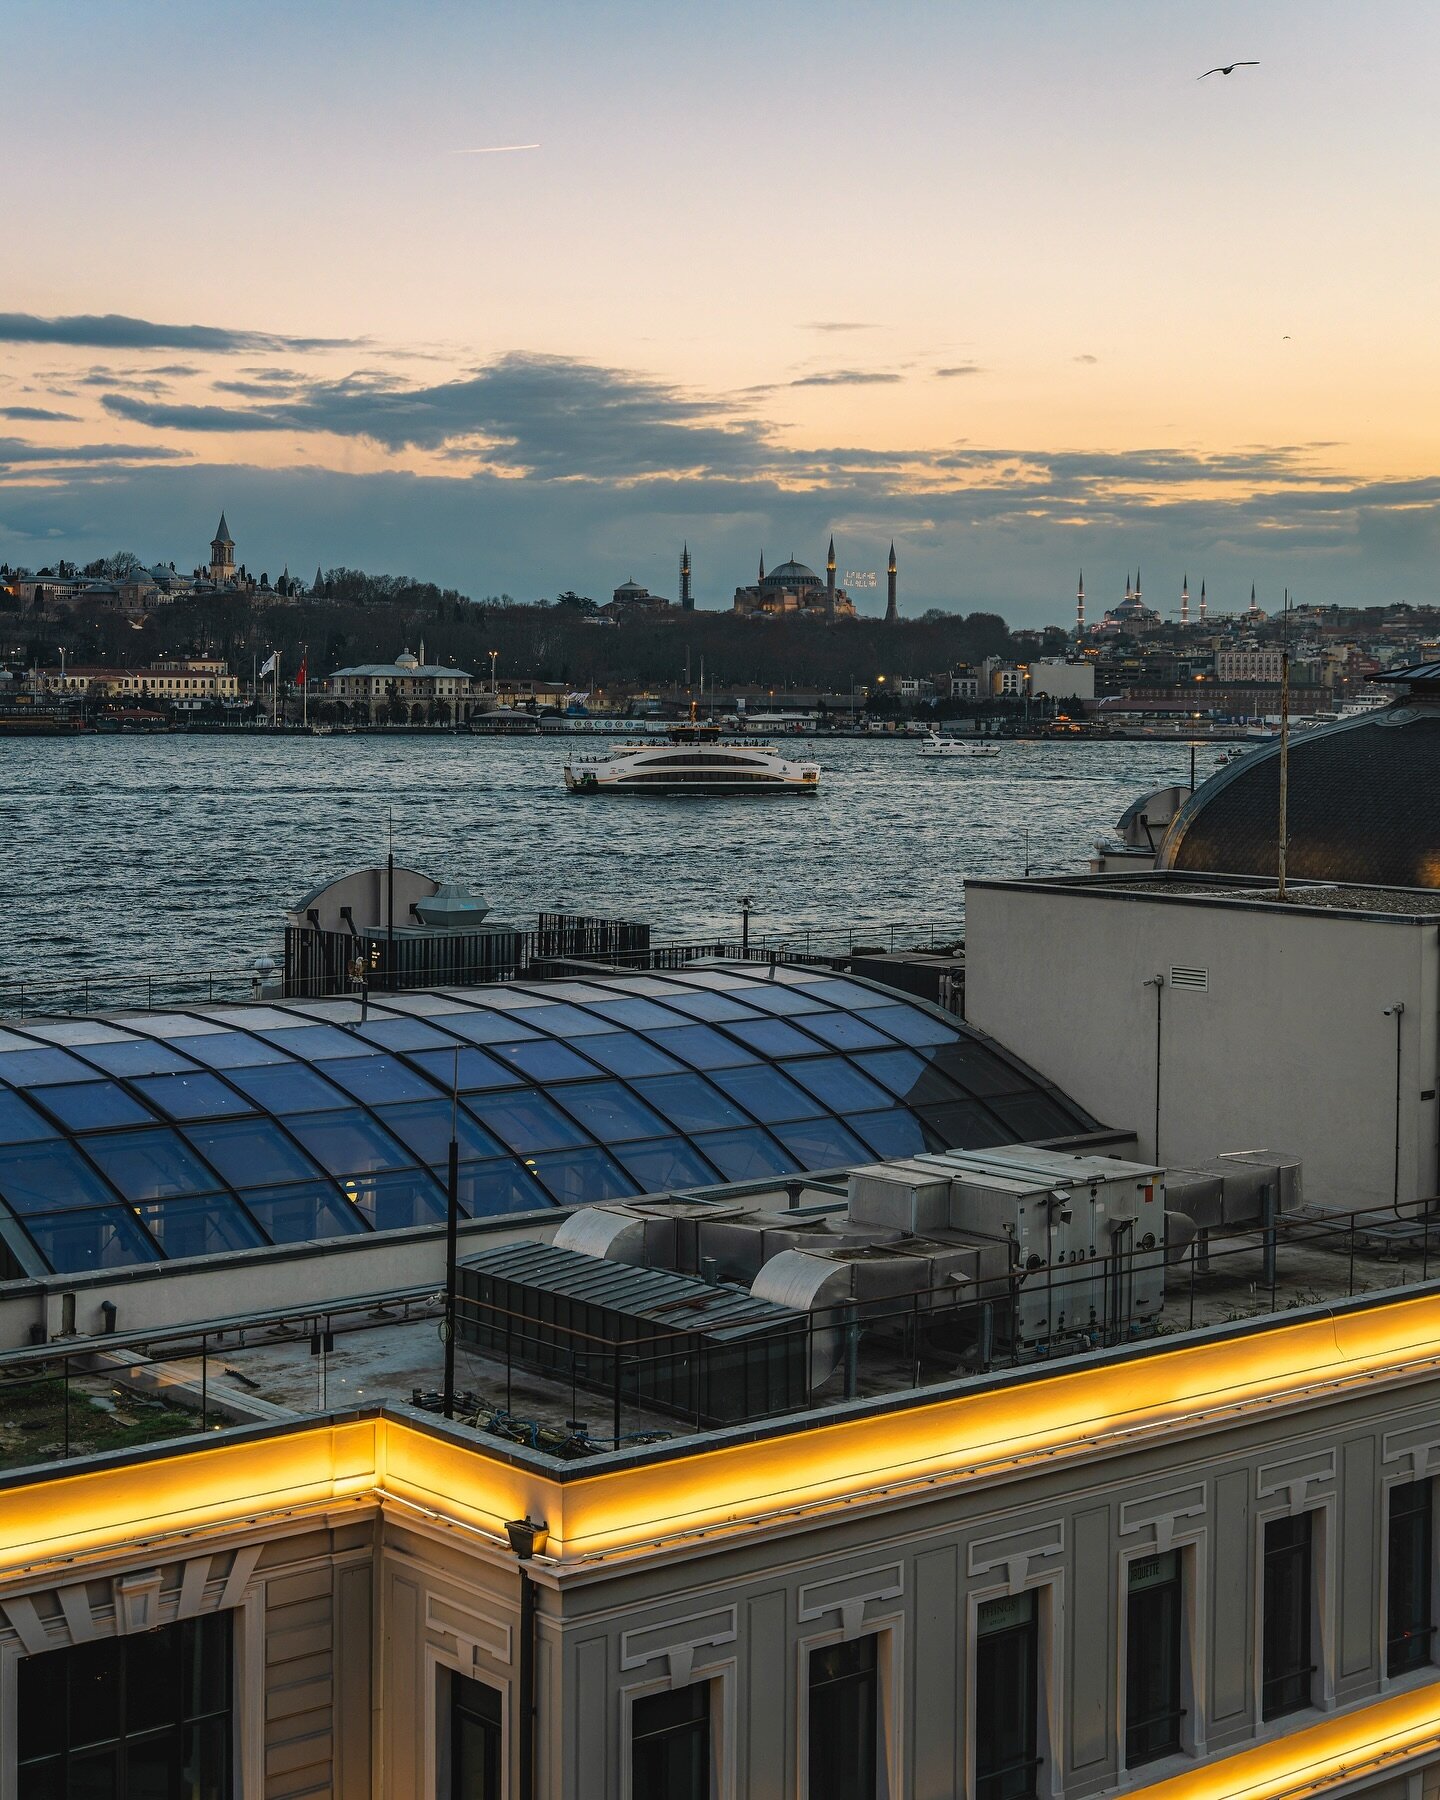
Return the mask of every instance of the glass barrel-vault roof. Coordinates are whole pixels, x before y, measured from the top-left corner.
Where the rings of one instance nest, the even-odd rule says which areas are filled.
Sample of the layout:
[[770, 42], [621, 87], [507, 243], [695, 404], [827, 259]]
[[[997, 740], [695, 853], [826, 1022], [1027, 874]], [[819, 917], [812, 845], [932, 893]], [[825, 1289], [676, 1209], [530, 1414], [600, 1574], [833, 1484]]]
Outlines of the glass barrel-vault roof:
[[880, 986], [815, 968], [734, 964], [634, 975], [418, 992], [343, 999], [8, 1023], [0, 1031], [0, 1230], [11, 1274], [67, 1273], [441, 1223], [455, 1087], [462, 1211], [477, 1217], [830, 1169], [930, 1150], [1048, 1139], [1095, 1129], [1095, 1121], [1026, 1066], [945, 1013]]

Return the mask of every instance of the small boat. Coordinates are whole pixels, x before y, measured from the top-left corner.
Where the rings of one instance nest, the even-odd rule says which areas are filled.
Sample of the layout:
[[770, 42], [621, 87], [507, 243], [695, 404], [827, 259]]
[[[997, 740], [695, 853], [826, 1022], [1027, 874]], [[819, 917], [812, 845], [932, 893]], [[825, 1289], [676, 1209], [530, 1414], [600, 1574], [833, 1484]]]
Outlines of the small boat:
[[920, 755], [930, 757], [979, 758], [994, 758], [1000, 753], [997, 747], [944, 736], [932, 729], [927, 731], [920, 747]]
[[617, 744], [602, 753], [583, 757], [571, 751], [563, 768], [565, 787], [573, 794], [629, 793], [656, 796], [749, 796], [788, 793], [811, 794], [818, 792], [819, 766], [812, 761], [791, 761], [773, 745], [721, 739], [717, 728], [694, 724], [674, 730], [667, 742], [637, 742]]

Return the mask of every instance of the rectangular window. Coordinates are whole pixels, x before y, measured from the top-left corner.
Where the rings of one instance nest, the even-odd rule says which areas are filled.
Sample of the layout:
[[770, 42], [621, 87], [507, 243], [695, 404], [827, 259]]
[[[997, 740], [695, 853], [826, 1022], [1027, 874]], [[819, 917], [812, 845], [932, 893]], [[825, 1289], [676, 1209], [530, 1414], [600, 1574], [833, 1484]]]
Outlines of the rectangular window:
[[1262, 1690], [1262, 1716], [1267, 1721], [1309, 1707], [1312, 1702], [1312, 1675], [1313, 1512], [1271, 1520], [1264, 1525]]
[[812, 1800], [875, 1800], [878, 1792], [878, 1638], [873, 1634], [812, 1650], [809, 1655], [808, 1790]]
[[501, 1757], [502, 1711], [499, 1691], [452, 1671], [450, 1697], [450, 1800], [501, 1800]]
[[100, 1639], [22, 1659], [17, 1674], [16, 1800], [48, 1800], [60, 1796], [185, 1796], [185, 1800], [233, 1800], [231, 1614], [220, 1613], [125, 1637]]
[[710, 1800], [710, 1688], [707, 1682], [697, 1683], [636, 1699], [632, 1707], [632, 1800]]
[[1434, 1631], [1432, 1596], [1432, 1572], [1433, 1510], [1431, 1482], [1427, 1480], [1392, 1485], [1389, 1495], [1386, 1670], [1392, 1677], [1432, 1662], [1431, 1642]]
[[1180, 1553], [1173, 1551], [1162, 1555], [1134, 1560], [1129, 1564], [1127, 1617], [1126, 1728], [1126, 1765], [1131, 1768], [1181, 1749], [1181, 1670], [1183, 1609]]
[[1038, 1680], [1038, 1612], [1035, 1592], [983, 1602], [978, 1612], [974, 1688], [974, 1738], [976, 1749], [976, 1800], [1035, 1800], [1040, 1759], [1037, 1753], [1039, 1701]]

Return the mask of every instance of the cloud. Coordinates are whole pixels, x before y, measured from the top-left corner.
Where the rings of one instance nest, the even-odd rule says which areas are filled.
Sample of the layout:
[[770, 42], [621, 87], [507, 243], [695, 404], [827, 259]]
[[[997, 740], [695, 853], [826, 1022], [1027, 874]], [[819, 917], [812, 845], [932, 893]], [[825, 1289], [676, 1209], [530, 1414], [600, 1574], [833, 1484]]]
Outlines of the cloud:
[[351, 347], [362, 340], [292, 337], [272, 333], [197, 325], [167, 325], [117, 314], [64, 316], [47, 318], [25, 313], [0, 313], [0, 342], [97, 347], [112, 349], [181, 349], [221, 353], [276, 350], [305, 351]]
[[946, 379], [976, 375], [983, 372], [982, 366], [975, 363], [967, 363], [938, 368], [933, 372], [937, 378]]
[[788, 385], [792, 387], [809, 387], [887, 384], [898, 383], [902, 378], [898, 373], [879, 371], [865, 371], [849, 369], [838, 369], [813, 374], [793, 380]]
[[1084, 353], [1074, 356], [1072, 360], [1078, 364], [1091, 365], [1097, 364], [1100, 359], [1095, 355], [1088, 353]]
[[799, 328], [824, 333], [844, 333], [869, 330], [878, 328], [874, 322], [835, 321], [809, 321]]
[[189, 452], [168, 447], [124, 444], [101, 444], [59, 447], [39, 445], [21, 439], [0, 437], [0, 466], [12, 467], [53, 464], [114, 465], [188, 459]]
[[21, 405], [0, 408], [0, 418], [16, 421], [51, 422], [75, 422], [79, 415], [30, 406]]

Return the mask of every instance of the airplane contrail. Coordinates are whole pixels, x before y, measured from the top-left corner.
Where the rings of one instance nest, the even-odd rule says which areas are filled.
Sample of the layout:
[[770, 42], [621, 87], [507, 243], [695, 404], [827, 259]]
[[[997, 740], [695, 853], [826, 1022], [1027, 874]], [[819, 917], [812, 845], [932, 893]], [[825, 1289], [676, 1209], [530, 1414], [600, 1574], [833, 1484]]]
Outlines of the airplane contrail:
[[470, 155], [495, 154], [523, 151], [537, 150], [542, 147], [539, 143], [517, 144], [460, 149], [455, 153]]

